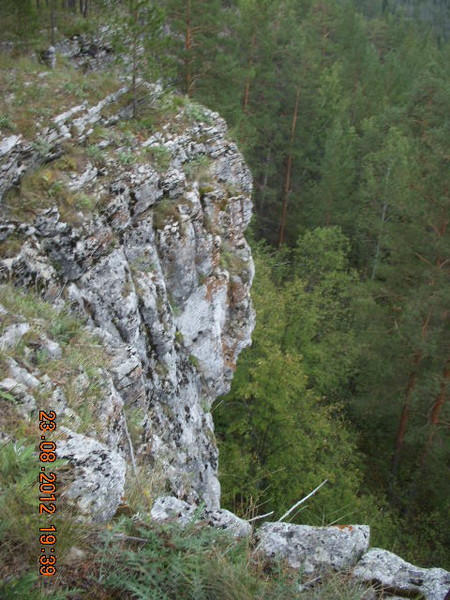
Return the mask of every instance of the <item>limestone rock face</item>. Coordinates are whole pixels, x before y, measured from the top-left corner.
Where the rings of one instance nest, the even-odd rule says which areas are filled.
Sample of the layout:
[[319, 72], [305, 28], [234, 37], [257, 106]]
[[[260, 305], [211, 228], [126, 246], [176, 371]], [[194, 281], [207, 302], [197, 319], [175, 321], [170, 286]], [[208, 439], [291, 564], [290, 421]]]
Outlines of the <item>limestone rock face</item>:
[[155, 502], [151, 510], [151, 516], [153, 520], [160, 523], [171, 522], [178, 522], [181, 526], [189, 523], [195, 518], [195, 506], [189, 504], [172, 496], [166, 496], [164, 497], [159, 497]]
[[354, 577], [361, 581], [373, 584], [387, 593], [397, 594], [398, 596], [411, 598], [416, 597], [423, 597], [427, 600], [444, 600], [450, 596], [450, 573], [440, 568], [425, 569], [410, 564], [391, 552], [381, 549], [373, 548], [363, 556], [353, 572]]
[[[56, 305], [69, 307], [87, 320], [87, 326], [102, 340], [110, 359], [101, 399], [94, 402], [97, 430], [82, 439], [76, 428], [67, 428], [67, 441], [61, 445], [61, 455], [70, 456], [87, 495], [106, 484], [109, 464], [115, 492], [94, 509], [99, 521], [113, 514], [123, 492], [124, 466], [162, 471], [174, 496], [194, 504], [202, 501], [211, 510], [219, 508], [220, 488], [217, 476], [217, 452], [210, 409], [216, 397], [227, 392], [240, 350], [249, 344], [254, 318], [249, 295], [253, 274], [252, 255], [243, 235], [251, 216], [251, 175], [235, 145], [227, 139], [225, 122], [215, 113], [180, 103], [171, 106], [172, 113], [159, 130], [124, 131], [118, 126], [129, 114], [122, 89], [94, 106], [81, 105], [53, 118], [36, 145], [18, 135], [0, 141], [0, 280], [35, 291]], [[44, 206], [30, 207], [20, 194], [36, 183], [44, 187]], [[14, 344], [26, 331], [25, 325], [16, 324], [3, 334], [2, 347]], [[3, 374], [23, 385], [23, 394], [31, 384], [15, 373]], [[67, 414], [71, 410], [55, 391], [54, 404]], [[80, 463], [97, 471], [98, 479], [77, 468]], [[91, 454], [82, 459], [82, 447], [93, 449]], [[157, 89], [149, 92], [156, 104]], [[37, 368], [34, 375], [39, 383], [41, 374]], [[25, 203], [20, 215], [16, 205]], [[47, 344], [47, 352], [59, 352]]]
[[318, 574], [328, 570], [339, 571], [346, 570], [353, 566], [368, 549], [370, 533], [370, 527], [363, 525], [355, 525], [343, 527], [315, 527], [304, 525], [295, 525], [277, 522], [279, 523], [266, 523], [257, 531], [258, 545], [255, 551], [269, 559], [284, 558], [292, 569], [301, 569], [305, 575]]
[[154, 504], [151, 511], [151, 516], [153, 520], [160, 523], [171, 522], [175, 522], [181, 525], [186, 525], [192, 522], [200, 522], [205, 523], [214, 528], [229, 531], [234, 537], [239, 538], [250, 536], [252, 532], [252, 528], [249, 522], [238, 517], [226, 509], [217, 509], [213, 510], [203, 509], [199, 511], [196, 507], [173, 497], [167, 496], [158, 498]]
[[71, 483], [65, 491], [65, 496], [75, 503], [81, 516], [89, 520], [100, 521], [106, 521], [113, 516], [122, 497], [124, 487], [126, 470], [126, 462], [119, 452], [109, 449], [104, 445], [89, 437], [75, 433], [66, 428], [62, 428], [63, 438], [58, 440], [58, 458], [69, 459], [71, 466]]

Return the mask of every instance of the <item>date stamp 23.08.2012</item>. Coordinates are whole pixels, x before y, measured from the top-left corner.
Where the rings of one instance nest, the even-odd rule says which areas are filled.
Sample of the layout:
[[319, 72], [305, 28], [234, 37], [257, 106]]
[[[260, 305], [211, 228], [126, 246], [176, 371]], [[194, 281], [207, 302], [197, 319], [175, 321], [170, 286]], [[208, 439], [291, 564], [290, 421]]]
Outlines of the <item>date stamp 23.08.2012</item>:
[[[56, 414], [53, 410], [48, 412], [43, 411], [39, 411], [39, 428], [41, 432], [41, 440], [39, 446], [39, 461], [44, 464], [40, 467], [39, 480], [39, 515], [54, 515], [57, 510], [56, 498], [57, 484], [57, 475], [53, 472], [49, 470], [50, 464], [56, 460], [56, 441], [50, 441], [47, 437], [50, 432], [54, 433], [56, 429]], [[53, 576], [56, 572], [55, 564], [57, 560], [55, 547], [57, 539], [57, 529], [53, 524], [49, 524], [45, 527], [39, 527], [39, 542], [41, 545], [39, 560], [39, 571], [42, 576]]]

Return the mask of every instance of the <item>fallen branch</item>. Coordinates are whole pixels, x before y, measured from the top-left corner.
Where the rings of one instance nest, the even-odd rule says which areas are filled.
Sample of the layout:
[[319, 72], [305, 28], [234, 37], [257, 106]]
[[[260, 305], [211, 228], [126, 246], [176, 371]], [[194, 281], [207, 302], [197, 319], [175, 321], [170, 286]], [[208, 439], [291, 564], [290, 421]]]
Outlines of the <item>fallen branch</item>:
[[328, 482], [328, 479], [325, 479], [324, 481], [311, 492], [306, 496], [300, 500], [289, 509], [278, 521], [281, 521], [285, 519], [290, 513], [307, 500], [312, 496], [323, 486]]
[[249, 523], [255, 521], [269, 516], [273, 514], [275, 512], [273, 511], [270, 512], [259, 516], [257, 516], [247, 520]]
[[307, 508], [307, 506], [303, 506], [297, 511], [293, 514], [291, 516], [289, 520], [290, 523], [300, 512], [301, 512]]

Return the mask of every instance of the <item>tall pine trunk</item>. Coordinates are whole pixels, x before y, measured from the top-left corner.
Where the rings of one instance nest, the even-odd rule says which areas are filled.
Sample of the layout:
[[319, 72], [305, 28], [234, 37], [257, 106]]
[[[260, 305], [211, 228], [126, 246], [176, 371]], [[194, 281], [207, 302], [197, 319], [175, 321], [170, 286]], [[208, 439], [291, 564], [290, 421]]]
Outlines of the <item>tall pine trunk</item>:
[[395, 442], [394, 451], [392, 461], [390, 477], [390, 494], [391, 500], [394, 496], [394, 489], [398, 474], [398, 473], [404, 441], [409, 421], [411, 409], [411, 402], [412, 394], [415, 388], [417, 379], [417, 368], [423, 357], [422, 353], [419, 352], [415, 354], [413, 361], [413, 370], [409, 373], [408, 382], [405, 391], [403, 405]]
[[256, 45], [256, 34], [253, 34], [252, 39], [251, 48], [248, 65], [248, 73], [244, 90], [243, 103], [243, 111], [247, 113], [247, 108], [249, 103], [249, 99], [251, 82], [251, 70], [253, 66], [254, 61], [254, 57]]
[[[414, 355], [412, 369], [409, 375], [407, 385], [405, 389], [404, 397], [401, 415], [395, 441], [394, 451], [391, 465], [390, 480], [390, 496], [392, 500], [394, 496], [394, 489], [397, 478], [405, 436], [408, 427], [411, 409], [412, 395], [415, 389], [417, 378], [418, 367], [424, 357], [422, 351], [416, 351]], [[433, 311], [430, 310], [421, 328], [421, 333], [422, 341], [426, 340], [428, 333], [429, 322]]]
[[297, 87], [296, 93], [296, 97], [293, 115], [291, 127], [291, 131], [289, 149], [287, 158], [286, 171], [283, 189], [282, 210], [280, 222], [278, 246], [281, 246], [285, 240], [285, 231], [287, 215], [287, 207], [291, 184], [293, 154], [293, 150], [297, 124], [300, 95], [300, 87]]
[[267, 152], [266, 157], [264, 160], [264, 168], [263, 173], [262, 180], [258, 187], [259, 191], [258, 197], [255, 199], [258, 203], [258, 209], [260, 212], [264, 211], [264, 207], [265, 203], [267, 190], [269, 174], [269, 168], [271, 157], [271, 151], [272, 147], [270, 143], [267, 148]]
[[193, 42], [192, 19], [192, 11], [191, 0], [187, 0], [186, 5], [186, 18], [185, 41], [185, 57], [184, 61], [185, 65], [185, 92], [188, 97], [192, 97], [194, 85], [192, 71], [192, 52]]
[[440, 424], [440, 417], [446, 401], [448, 399], [447, 394], [447, 388], [450, 377], [450, 359], [447, 359], [443, 371], [439, 392], [433, 405], [430, 418], [430, 427], [420, 462], [421, 467], [421, 471], [424, 469], [433, 444], [434, 439]]

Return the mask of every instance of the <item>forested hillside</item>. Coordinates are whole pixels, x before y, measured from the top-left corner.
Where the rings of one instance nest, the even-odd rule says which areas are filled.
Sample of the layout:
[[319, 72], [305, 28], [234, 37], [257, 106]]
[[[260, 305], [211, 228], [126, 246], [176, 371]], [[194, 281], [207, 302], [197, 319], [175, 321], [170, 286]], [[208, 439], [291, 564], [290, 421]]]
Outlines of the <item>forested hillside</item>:
[[[113, 64], [131, 77], [135, 116], [139, 119], [140, 77], [156, 80], [223, 114], [254, 175], [254, 249], [257, 265], [253, 296], [258, 318], [252, 347], [241, 356], [231, 391], [212, 408], [221, 451], [220, 463], [223, 498], [226, 506], [243, 514], [283, 511], [325, 479], [329, 482], [294, 520], [315, 524], [369, 522], [375, 530], [374, 544], [382, 544], [421, 564], [450, 568], [450, 164], [450, 47], [448, 41], [450, 7], [446, 2], [302, 0], [132, 0], [125, 2], [110, 0], [2, 0], [0, 20], [4, 42], [15, 42], [18, 54], [40, 49], [66, 35], [85, 34], [104, 37], [117, 54], [129, 48], [128, 59]], [[14, 108], [5, 103], [1, 104], [0, 127], [3, 132], [15, 132]]]

